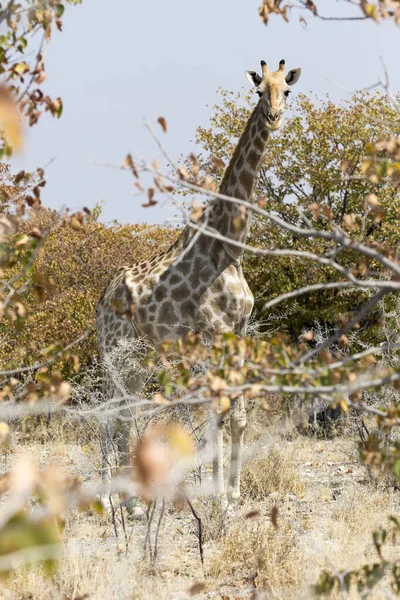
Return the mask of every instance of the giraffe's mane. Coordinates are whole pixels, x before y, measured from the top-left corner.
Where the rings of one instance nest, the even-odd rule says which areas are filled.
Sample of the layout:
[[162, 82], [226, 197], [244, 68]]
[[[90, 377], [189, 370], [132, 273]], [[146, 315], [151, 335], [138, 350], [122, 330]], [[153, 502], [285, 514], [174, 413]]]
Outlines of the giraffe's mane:
[[253, 110], [248, 120], [245, 128], [240, 137], [233, 154], [225, 171], [220, 185], [219, 192], [223, 194], [228, 186], [231, 173], [238, 158], [242, 152], [242, 147], [250, 129], [252, 126], [257, 114], [259, 105], [258, 103]]

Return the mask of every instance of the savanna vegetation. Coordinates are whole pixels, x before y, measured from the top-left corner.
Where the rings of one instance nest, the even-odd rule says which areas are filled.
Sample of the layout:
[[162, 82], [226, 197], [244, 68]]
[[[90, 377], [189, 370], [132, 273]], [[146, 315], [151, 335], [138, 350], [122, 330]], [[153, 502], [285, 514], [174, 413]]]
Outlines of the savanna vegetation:
[[[111, 406], [101, 394], [101, 378], [94, 325], [96, 304], [111, 275], [120, 266], [143, 262], [155, 251], [167, 250], [180, 234], [179, 227], [104, 224], [100, 204], [92, 210], [56, 211], [41, 205], [47, 175], [40, 164], [35, 172], [14, 172], [6, 161], [24, 144], [20, 119], [38, 127], [43, 111], [62, 119], [63, 99], [46, 96], [41, 87], [46, 78], [43, 48], [62, 27], [63, 13], [79, 1], [14, 0], [0, 4], [0, 118], [1, 122], [0, 209], [0, 556], [1, 598], [16, 600], [72, 599], [223, 598], [392, 598], [400, 596], [399, 534], [400, 425], [399, 371], [400, 99], [387, 88], [357, 94], [341, 103], [298, 95], [279, 133], [270, 140], [258, 180], [254, 216], [245, 252], [244, 272], [255, 297], [255, 312], [246, 337], [219, 334], [205, 347], [197, 331], [174, 344], [164, 344], [157, 355], [144, 344], [140, 349], [140, 366], [149, 376], [136, 413], [130, 475], [116, 470], [106, 509], [99, 501], [102, 492], [98, 415]], [[222, 90], [207, 127], [197, 128], [197, 152], [164, 174], [156, 161], [151, 164], [129, 154], [123, 163], [151, 209], [162, 194], [183, 205], [184, 225], [205, 226], [208, 207], [218, 200], [217, 188], [255, 101], [250, 93]], [[208, 429], [211, 419], [228, 419], [230, 407], [241, 393], [247, 399], [249, 422], [246, 433], [241, 502], [230, 506], [213, 494]], [[337, 3], [342, 13], [329, 16], [318, 3], [298, 1], [293, 7], [267, 0], [259, 10], [262, 20], [272, 26], [270, 17], [332, 18], [399, 22], [399, 0]], [[130, 364], [133, 349], [120, 345], [111, 361], [124, 394], [122, 373]], [[138, 498], [135, 512], [127, 510], [126, 500], [133, 494]], [[168, 121], [158, 118], [160, 148]], [[140, 176], [151, 173], [154, 182], [146, 186]]]

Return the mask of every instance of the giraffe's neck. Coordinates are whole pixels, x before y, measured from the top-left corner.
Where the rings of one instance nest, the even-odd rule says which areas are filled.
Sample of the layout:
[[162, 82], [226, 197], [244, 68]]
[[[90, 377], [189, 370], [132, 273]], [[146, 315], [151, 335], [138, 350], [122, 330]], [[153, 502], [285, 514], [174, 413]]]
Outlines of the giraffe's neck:
[[[221, 194], [233, 197], [251, 202], [262, 159], [267, 143], [269, 135], [269, 130], [266, 126], [261, 103], [259, 103], [252, 113], [226, 170], [219, 189]], [[215, 229], [221, 234], [233, 240], [244, 243], [248, 235], [251, 221], [251, 211], [247, 210], [242, 206], [219, 198], [214, 203], [209, 216], [209, 226]], [[229, 253], [237, 258], [241, 257], [243, 250], [237, 246], [229, 245]]]

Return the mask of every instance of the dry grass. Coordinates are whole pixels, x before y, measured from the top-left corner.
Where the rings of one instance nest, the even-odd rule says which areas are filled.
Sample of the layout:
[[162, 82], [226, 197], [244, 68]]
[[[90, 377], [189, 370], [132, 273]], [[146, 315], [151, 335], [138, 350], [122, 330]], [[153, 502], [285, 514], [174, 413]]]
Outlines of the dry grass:
[[93, 443], [97, 435], [98, 427], [98, 422], [94, 419], [90, 420], [78, 419], [61, 415], [50, 415], [52, 416], [26, 417], [12, 425], [13, 436], [17, 438], [19, 442], [42, 444], [50, 445], [59, 441], [65, 444], [71, 443], [73, 444], [89, 442]]
[[290, 429], [293, 430], [292, 417], [292, 407], [293, 403], [290, 398], [286, 398], [278, 395], [271, 396], [267, 395], [264, 397], [260, 397], [247, 401], [246, 409], [247, 417], [247, 424], [245, 436], [248, 443], [256, 441], [265, 434], [265, 431], [278, 424], [281, 431], [285, 421], [288, 421]]
[[195, 503], [197, 511], [202, 521], [204, 543], [221, 540], [222, 537], [226, 535], [227, 529], [228, 512], [227, 507], [221, 499], [217, 497], [208, 496], [198, 498]]
[[299, 496], [303, 496], [306, 489], [305, 483], [295, 466], [292, 452], [283, 450], [271, 450], [268, 455], [263, 455], [245, 464], [242, 475], [242, 494], [246, 497], [248, 497], [255, 501], [262, 501], [269, 494], [276, 492], [284, 494], [290, 493]]
[[349, 565], [360, 564], [360, 549], [367, 550], [362, 553], [363, 561], [367, 557], [374, 560], [378, 558], [372, 546], [372, 533], [382, 525], [388, 525], [387, 518], [390, 513], [390, 509], [395, 509], [397, 499], [395, 494], [387, 491], [379, 491], [370, 486], [360, 490], [352, 487], [344, 491], [343, 496], [332, 511], [331, 518], [327, 531], [327, 538], [335, 541], [337, 551], [333, 546], [331, 556], [337, 568], [342, 569], [348, 568]]
[[288, 594], [300, 587], [305, 566], [298, 542], [298, 535], [284, 522], [276, 529], [266, 521], [254, 523], [251, 519], [232, 530], [223, 542], [220, 554], [216, 557], [211, 573], [218, 580], [233, 583], [240, 581], [244, 582], [249, 579], [253, 578], [254, 584], [262, 591], [270, 591], [282, 589]]
[[[386, 523], [388, 515], [400, 513], [400, 493], [372, 485], [358, 462], [354, 439], [318, 440], [299, 438], [291, 442], [264, 428], [264, 439], [269, 436], [268, 444], [264, 448], [262, 439], [251, 444], [249, 451], [257, 450], [257, 456], [244, 465], [242, 481], [243, 499], [227, 513], [219, 500], [208, 497], [193, 499], [194, 504], [201, 515], [204, 529], [205, 566], [203, 571], [199, 558], [196, 523], [187, 507], [179, 512], [172, 503], [167, 508], [160, 534], [159, 557], [153, 570], [143, 552], [147, 521], [133, 521], [127, 528], [132, 535], [127, 554], [121, 526], [116, 540], [110, 517], [72, 511], [67, 515], [61, 558], [57, 574], [46, 578], [39, 564], [28, 571], [19, 569], [0, 589], [0, 600], [74, 600], [88, 593], [88, 600], [184, 600], [193, 584], [203, 580], [206, 590], [196, 596], [199, 600], [249, 598], [256, 586], [262, 597], [280, 600], [310, 599], [309, 591], [323, 569], [355, 568], [377, 559], [371, 543], [372, 532]], [[28, 452], [38, 465], [48, 466], [51, 461], [63, 462], [69, 474], [82, 477], [86, 485], [97, 478], [96, 468], [100, 462], [96, 431], [86, 424], [71, 429], [71, 423], [56, 419], [50, 423], [43, 421], [17, 428], [12, 447], [2, 458], [2, 470], [10, 468], [18, 454]], [[278, 507], [278, 530], [270, 522], [270, 512], [273, 505]], [[370, 600], [382, 600], [385, 596], [381, 587], [369, 596]], [[392, 546], [386, 553], [388, 559], [398, 556], [400, 547]], [[246, 517], [251, 510], [259, 515], [252, 518]], [[358, 598], [355, 591], [348, 598]], [[187, 491], [191, 493], [189, 477]]]

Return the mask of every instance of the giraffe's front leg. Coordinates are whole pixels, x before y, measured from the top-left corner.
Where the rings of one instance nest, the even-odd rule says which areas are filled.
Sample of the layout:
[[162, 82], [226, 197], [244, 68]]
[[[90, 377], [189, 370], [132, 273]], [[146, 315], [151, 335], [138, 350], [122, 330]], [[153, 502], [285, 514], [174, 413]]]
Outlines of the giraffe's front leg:
[[130, 437], [132, 425], [132, 417], [130, 409], [120, 409], [117, 421], [116, 437], [118, 452], [120, 470], [129, 474], [132, 467], [130, 445]]
[[231, 495], [234, 500], [240, 498], [240, 479], [242, 463], [243, 443], [245, 429], [247, 424], [246, 415], [245, 400], [243, 396], [240, 397], [232, 401], [231, 414], [231, 458], [229, 482], [229, 486], [231, 490]]

